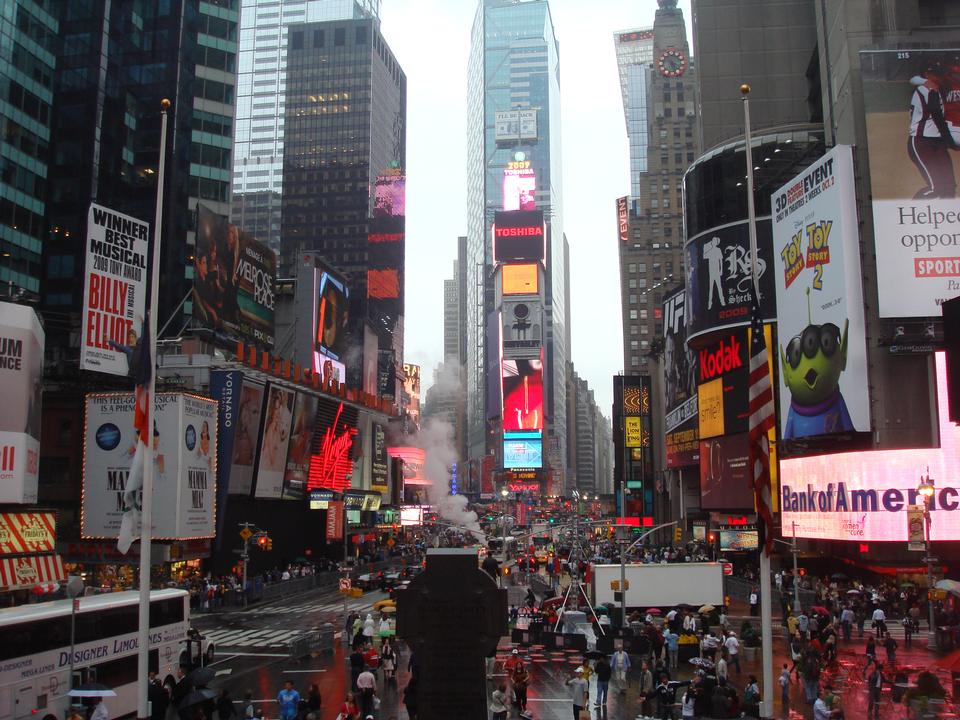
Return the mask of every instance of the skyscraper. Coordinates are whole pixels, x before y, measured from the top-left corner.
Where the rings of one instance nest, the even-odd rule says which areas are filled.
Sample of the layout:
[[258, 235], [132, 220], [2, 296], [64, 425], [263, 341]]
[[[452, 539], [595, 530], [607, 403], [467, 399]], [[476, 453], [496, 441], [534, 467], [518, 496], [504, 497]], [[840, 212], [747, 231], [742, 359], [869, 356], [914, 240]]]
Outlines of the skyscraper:
[[283, 183], [283, 153], [288, 29], [292, 24], [347, 19], [375, 18], [379, 16], [380, 0], [244, 0], [240, 20], [235, 147], [233, 166], [233, 222], [267, 242], [280, 252], [280, 195]]
[[[690, 58], [682, 10], [676, 9], [676, 0], [660, 0], [651, 38], [643, 31], [625, 31], [615, 35], [620, 68], [631, 158], [631, 197], [628, 225], [621, 232], [619, 250], [621, 270], [621, 303], [623, 318], [624, 372], [635, 375], [647, 371], [652, 343], [662, 332], [661, 303], [665, 288], [681, 282], [683, 277], [682, 198], [683, 173], [698, 153], [694, 104], [695, 70]], [[622, 49], [629, 43], [642, 43], [651, 50], [639, 49], [630, 56]]]
[[[300, 24], [288, 28], [288, 44], [283, 161], [281, 273], [291, 271], [299, 252], [313, 252], [347, 279], [349, 287], [352, 346], [362, 347], [362, 324], [367, 319], [378, 333], [383, 394], [400, 397], [395, 385], [403, 359], [403, 307], [406, 117], [406, 76], [380, 32], [379, 21], [373, 18]], [[360, 362], [347, 361], [347, 381], [357, 386]]]
[[45, 269], [42, 306], [54, 322], [50, 329], [65, 339], [48, 344], [52, 352], [63, 356], [75, 351], [65, 317], [78, 317], [83, 283], [77, 283], [85, 262], [84, 234], [91, 200], [150, 223], [154, 217], [160, 134], [160, 102], [164, 97], [173, 101], [168, 116], [168, 156], [166, 160], [160, 298], [160, 328], [170, 319], [170, 331], [177, 334], [192, 314], [192, 302], [184, 299], [192, 287], [195, 238], [194, 212], [199, 201], [219, 215], [229, 215], [237, 33], [240, 0], [178, 0], [165, 3], [51, 3], [59, 15], [58, 60], [53, 104]]
[[0, 91], [0, 119], [3, 129], [0, 139], [3, 171], [0, 175], [0, 279], [5, 289], [16, 289], [35, 294], [40, 291], [41, 253], [46, 233], [45, 221], [50, 138], [53, 120], [52, 111], [58, 22], [50, 3], [12, 0], [0, 12], [0, 37], [5, 38], [0, 51], [5, 78]]
[[637, 28], [614, 33], [614, 44], [618, 66], [630, 155], [631, 198], [634, 204], [638, 203], [642, 195], [641, 177], [647, 170], [648, 127], [647, 104], [647, 94], [653, 58], [654, 37], [653, 28]]
[[541, 295], [544, 310], [543, 365], [544, 454], [557, 480], [562, 481], [566, 455], [566, 334], [567, 310], [565, 302], [560, 151], [559, 49], [547, 0], [480, 0], [473, 22], [468, 70], [468, 175], [467, 348], [468, 443], [470, 459], [476, 461], [492, 452], [499, 457], [501, 433], [503, 429], [500, 356], [495, 346], [500, 330], [491, 228], [497, 211], [535, 211], [543, 214], [546, 239], [542, 270], [544, 277]]

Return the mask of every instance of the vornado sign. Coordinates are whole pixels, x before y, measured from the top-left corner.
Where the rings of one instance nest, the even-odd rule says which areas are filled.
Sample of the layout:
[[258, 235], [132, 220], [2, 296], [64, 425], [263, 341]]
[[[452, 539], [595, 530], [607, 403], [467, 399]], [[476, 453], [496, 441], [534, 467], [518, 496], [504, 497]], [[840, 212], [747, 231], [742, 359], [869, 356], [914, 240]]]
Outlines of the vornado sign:
[[782, 523], [784, 527], [795, 528], [796, 537], [870, 542], [887, 541], [907, 542], [908, 536], [908, 507], [924, 500], [917, 492], [917, 478], [928, 473], [933, 480], [935, 492], [926, 502], [931, 515], [930, 536], [933, 541], [960, 541], [960, 487], [955, 480], [960, 473], [960, 430], [949, 421], [948, 412], [945, 355], [937, 352], [936, 360], [940, 448], [931, 448], [838, 453], [785, 460], [780, 463]]

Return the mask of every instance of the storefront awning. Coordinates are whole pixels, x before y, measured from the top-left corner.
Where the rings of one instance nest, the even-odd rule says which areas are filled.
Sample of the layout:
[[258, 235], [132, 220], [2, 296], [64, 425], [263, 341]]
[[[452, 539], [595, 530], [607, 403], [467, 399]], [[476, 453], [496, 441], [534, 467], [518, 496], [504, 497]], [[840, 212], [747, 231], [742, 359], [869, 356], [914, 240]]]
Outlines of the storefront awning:
[[41, 583], [59, 583], [65, 581], [66, 575], [61, 557], [57, 554], [47, 554], [34, 556], [15, 558], [5, 558], [0, 561], [0, 589], [9, 590], [29, 588]]

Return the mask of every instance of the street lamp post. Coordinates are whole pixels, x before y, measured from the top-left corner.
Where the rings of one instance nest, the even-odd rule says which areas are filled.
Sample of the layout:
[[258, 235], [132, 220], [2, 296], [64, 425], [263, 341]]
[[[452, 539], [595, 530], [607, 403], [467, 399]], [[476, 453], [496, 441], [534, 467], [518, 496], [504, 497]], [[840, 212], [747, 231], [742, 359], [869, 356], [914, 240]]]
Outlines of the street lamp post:
[[[507, 549], [506, 544], [507, 530], [506, 526], [507, 510], [507, 500], [509, 495], [509, 491], [505, 485], [501, 487], [500, 493], [502, 498], [501, 531], [501, 536], [502, 540], [501, 549], [502, 565], [506, 568], [507, 558]], [[504, 577], [504, 571], [501, 569], [500, 581], [501, 587], [505, 584], [502, 578]]]
[[924, 499], [924, 522], [925, 532], [924, 536], [925, 548], [925, 560], [927, 565], [928, 583], [928, 649], [933, 650], [937, 648], [933, 599], [932, 595], [934, 588], [933, 565], [934, 559], [931, 555], [931, 515], [928, 500], [934, 495], [935, 489], [934, 480], [929, 477], [929, 467], [925, 476], [921, 476], [917, 491]]

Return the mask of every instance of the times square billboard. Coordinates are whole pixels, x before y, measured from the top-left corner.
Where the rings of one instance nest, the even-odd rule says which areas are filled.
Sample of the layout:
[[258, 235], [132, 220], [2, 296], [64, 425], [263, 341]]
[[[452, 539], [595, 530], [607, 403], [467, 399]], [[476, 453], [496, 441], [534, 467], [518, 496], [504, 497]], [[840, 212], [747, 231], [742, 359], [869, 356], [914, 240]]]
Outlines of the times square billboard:
[[665, 425], [666, 465], [671, 468], [694, 465], [699, 462], [698, 404], [697, 381], [698, 363], [697, 354], [686, 345], [685, 289], [680, 289], [664, 298], [663, 302]]
[[940, 447], [839, 453], [786, 460], [780, 462], [781, 487], [780, 494], [783, 528], [794, 528], [798, 538], [871, 542], [908, 542], [908, 506], [923, 502], [917, 491], [921, 476], [928, 475], [934, 481], [935, 491], [928, 503], [931, 519], [930, 536], [931, 541], [960, 541], [960, 491], [956, 479], [960, 473], [960, 429], [949, 421], [946, 360], [945, 353], [938, 352], [935, 359], [936, 367]]

